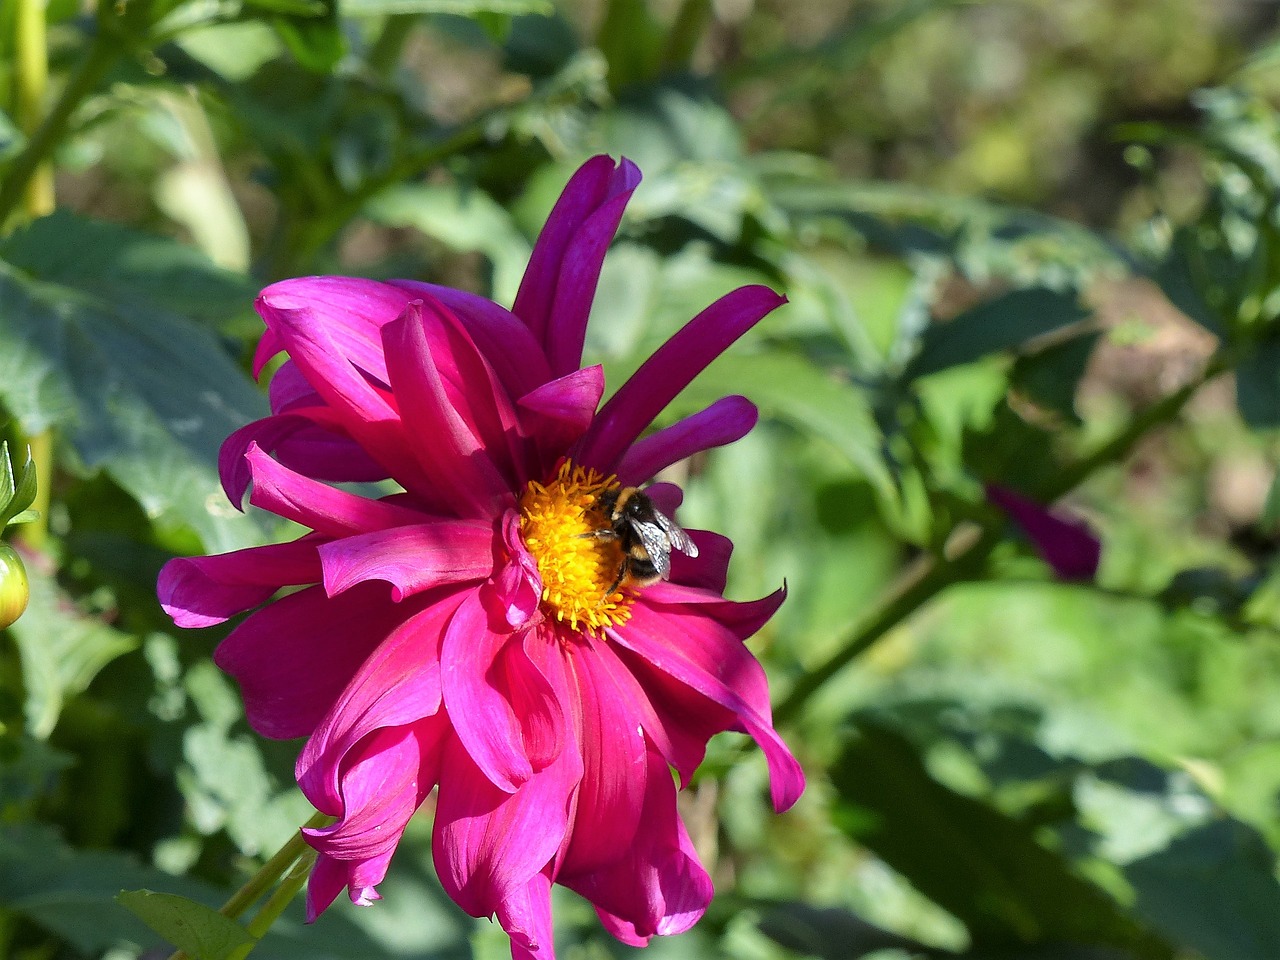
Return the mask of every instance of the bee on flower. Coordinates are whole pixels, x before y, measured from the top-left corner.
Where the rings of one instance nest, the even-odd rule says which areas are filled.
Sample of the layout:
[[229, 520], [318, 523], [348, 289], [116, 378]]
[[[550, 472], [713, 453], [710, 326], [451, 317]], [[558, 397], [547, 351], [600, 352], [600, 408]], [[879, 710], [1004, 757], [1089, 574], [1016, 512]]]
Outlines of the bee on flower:
[[[270, 381], [271, 415], [232, 434], [220, 453], [226, 494], [295, 521], [310, 531], [291, 543], [171, 561], [159, 576], [159, 599], [180, 627], [206, 627], [252, 609], [219, 646], [214, 660], [240, 683], [250, 725], [265, 737], [307, 738], [295, 770], [301, 790], [334, 823], [305, 833], [319, 855], [308, 885], [307, 916], [313, 920], [345, 889], [358, 905], [372, 902], [409, 818], [435, 788], [434, 859], [444, 889], [470, 915], [496, 916], [511, 938], [513, 958], [553, 958], [550, 886], [557, 882], [590, 900], [610, 933], [631, 946], [688, 929], [703, 915], [713, 890], [676, 809], [676, 783], [687, 785], [714, 734], [733, 729], [750, 734], [765, 752], [776, 810], [790, 808], [805, 787], [802, 770], [772, 726], [765, 672], [744, 644], [778, 609], [784, 591], [745, 604], [722, 597], [731, 544], [720, 534], [678, 526], [679, 488], [650, 480], [667, 465], [745, 436], [758, 418], [749, 400], [731, 395], [664, 429], [644, 435], [657, 414], [710, 362], [784, 299], [764, 286], [740, 287], [706, 308], [664, 344], [605, 403], [602, 369], [581, 366], [584, 335], [603, 257], [641, 175], [633, 163], [592, 158], [571, 179], [542, 230], [511, 310], [470, 293], [421, 282], [312, 277], [274, 283], [256, 301], [265, 325], [254, 372], [282, 351], [288, 356]], [[371, 500], [331, 484], [390, 479], [401, 492]]]

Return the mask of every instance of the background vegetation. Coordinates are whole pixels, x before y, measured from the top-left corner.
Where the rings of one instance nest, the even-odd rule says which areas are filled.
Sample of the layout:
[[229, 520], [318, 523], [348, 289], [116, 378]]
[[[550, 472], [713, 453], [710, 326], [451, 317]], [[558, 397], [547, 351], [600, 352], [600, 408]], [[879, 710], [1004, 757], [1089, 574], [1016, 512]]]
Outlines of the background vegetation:
[[[689, 465], [684, 523], [724, 531], [737, 541], [730, 596], [756, 597], [786, 579], [790, 599], [755, 646], [772, 673], [780, 725], [810, 773], [810, 791], [790, 815], [767, 816], [762, 760], [731, 734], [718, 739], [684, 810], [719, 894], [699, 928], [649, 948], [659, 957], [1273, 960], [1280, 955], [1280, 489], [1280, 56], [1272, 3], [1218, 0], [661, 0], [489, 0], [3, 0], [0, 28], [0, 405], [13, 451], [33, 449], [41, 520], [13, 528], [32, 581], [28, 613], [0, 635], [0, 956], [26, 960], [167, 954], [161, 939], [114, 899], [121, 889], [151, 888], [218, 905], [311, 814], [290, 779], [296, 744], [264, 743], [245, 727], [235, 689], [208, 659], [223, 630], [177, 634], [154, 602], [154, 574], [172, 554], [221, 551], [289, 535], [226, 504], [216, 479], [222, 437], [266, 409], [245, 368], [260, 326], [250, 304], [272, 278], [324, 272], [434, 279], [510, 302], [537, 229], [571, 169], [596, 151], [630, 156], [646, 173], [603, 274], [588, 347], [614, 386], [699, 307], [741, 282], [768, 282], [791, 299], [668, 410], [671, 418], [725, 392], [747, 392], [764, 416], [748, 439]], [[335, 908], [309, 929], [291, 910], [254, 950], [261, 959], [505, 957], [502, 931], [458, 913], [431, 877], [428, 808], [413, 826], [374, 909]], [[1086, 517], [1104, 543], [1096, 579], [1062, 583], [983, 492], [993, 482]], [[562, 958], [623, 956], [583, 903], [568, 895], [556, 905]]]

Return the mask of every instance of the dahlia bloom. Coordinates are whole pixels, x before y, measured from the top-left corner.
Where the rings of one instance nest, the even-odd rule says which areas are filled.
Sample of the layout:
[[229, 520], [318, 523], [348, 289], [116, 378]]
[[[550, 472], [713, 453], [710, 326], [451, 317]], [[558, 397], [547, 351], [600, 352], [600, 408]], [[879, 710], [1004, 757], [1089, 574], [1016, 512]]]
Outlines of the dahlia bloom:
[[[219, 645], [214, 660], [240, 683], [250, 726], [269, 738], [307, 737], [295, 773], [307, 798], [336, 822], [305, 833], [319, 855], [308, 886], [307, 912], [314, 919], [345, 887], [358, 905], [371, 902], [407, 823], [432, 788], [438, 788], [432, 852], [445, 891], [470, 915], [496, 916], [511, 937], [513, 958], [553, 957], [550, 886], [558, 882], [591, 900], [606, 928], [627, 945], [686, 930], [703, 914], [713, 890], [677, 812], [674, 775], [686, 786], [713, 734], [729, 729], [751, 734], [765, 752], [775, 808], [788, 809], [804, 788], [803, 772], [772, 726], [765, 674], [743, 643], [778, 609], [784, 591], [744, 604], [722, 597], [731, 543], [713, 532], [689, 530], [695, 549], [672, 555], [669, 578], [643, 587], [618, 580], [625, 553], [598, 501], [602, 493], [640, 484], [693, 453], [740, 439], [756, 422], [755, 407], [736, 395], [642, 438], [654, 417], [716, 356], [783, 300], [759, 285], [735, 290], [707, 308], [662, 346], [604, 405], [602, 369], [580, 366], [586, 324], [604, 254], [640, 176], [633, 163], [596, 156], [574, 174], [542, 231], [511, 312], [477, 295], [420, 282], [314, 277], [274, 283], [256, 301], [267, 328], [256, 354], [255, 372], [281, 351], [288, 355], [269, 383], [272, 415], [236, 431], [222, 447], [221, 470], [226, 494], [295, 521], [310, 531], [289, 543], [169, 562], [160, 575], [158, 596], [178, 626], [201, 628], [256, 607]], [[677, 486], [659, 482], [645, 489], [658, 510], [670, 517], [682, 497]], [[400, 491], [372, 500], [331, 483], [387, 480]]]

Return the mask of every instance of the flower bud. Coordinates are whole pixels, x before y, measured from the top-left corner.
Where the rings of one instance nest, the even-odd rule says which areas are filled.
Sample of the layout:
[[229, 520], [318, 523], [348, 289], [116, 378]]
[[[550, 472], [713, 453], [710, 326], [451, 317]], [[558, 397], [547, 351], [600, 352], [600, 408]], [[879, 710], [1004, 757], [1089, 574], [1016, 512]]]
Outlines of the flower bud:
[[0, 629], [7, 627], [17, 620], [26, 609], [29, 597], [29, 585], [26, 570], [18, 553], [8, 543], [0, 542]]

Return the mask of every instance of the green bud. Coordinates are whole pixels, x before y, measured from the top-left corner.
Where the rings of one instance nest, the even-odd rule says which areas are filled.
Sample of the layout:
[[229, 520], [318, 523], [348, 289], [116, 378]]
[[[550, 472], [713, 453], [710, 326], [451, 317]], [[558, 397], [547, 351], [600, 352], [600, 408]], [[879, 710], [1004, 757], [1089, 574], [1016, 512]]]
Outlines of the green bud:
[[29, 585], [26, 570], [18, 553], [8, 543], [0, 542], [0, 629], [7, 627], [16, 621], [26, 609], [29, 597]]

